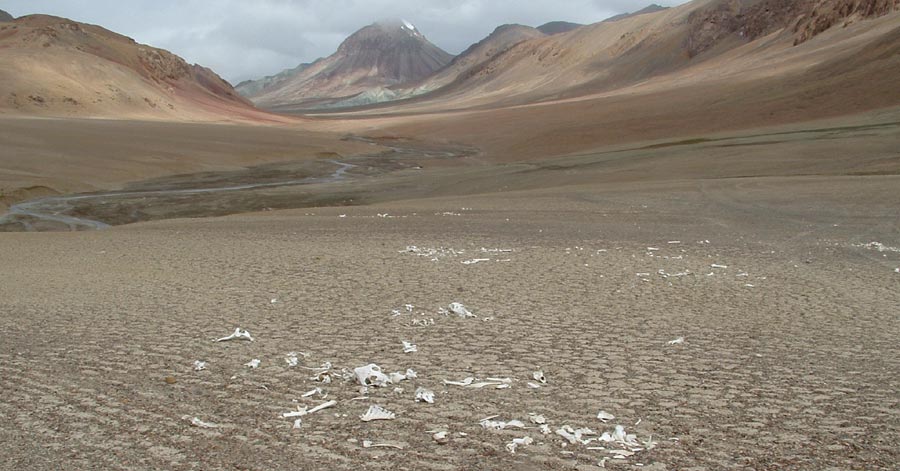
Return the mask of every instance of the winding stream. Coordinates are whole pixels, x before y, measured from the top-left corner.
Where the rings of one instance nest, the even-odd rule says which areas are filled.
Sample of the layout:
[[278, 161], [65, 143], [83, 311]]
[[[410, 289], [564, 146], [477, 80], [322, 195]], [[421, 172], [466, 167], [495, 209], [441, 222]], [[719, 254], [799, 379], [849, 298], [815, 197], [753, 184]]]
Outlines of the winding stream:
[[[346, 172], [357, 165], [335, 160], [328, 160], [339, 167], [329, 175], [322, 177], [313, 177], [273, 182], [217, 187], [164, 190], [118, 191], [90, 194], [53, 196], [40, 198], [15, 204], [9, 207], [8, 212], [0, 218], [0, 224], [11, 222], [18, 217], [24, 217], [64, 224], [74, 231], [79, 228], [102, 229], [111, 226], [101, 221], [67, 215], [65, 211], [70, 210], [73, 202], [95, 199], [122, 197], [160, 196], [202, 194], [248, 190], [261, 188], [337, 182], [346, 178]], [[27, 230], [32, 230], [31, 224], [26, 221], [17, 221], [22, 223]]]

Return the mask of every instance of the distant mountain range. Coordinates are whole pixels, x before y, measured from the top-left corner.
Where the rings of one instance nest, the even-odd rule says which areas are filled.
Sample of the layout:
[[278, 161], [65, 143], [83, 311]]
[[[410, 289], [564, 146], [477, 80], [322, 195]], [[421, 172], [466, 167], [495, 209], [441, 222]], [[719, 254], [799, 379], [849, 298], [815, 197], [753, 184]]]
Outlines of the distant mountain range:
[[[402, 20], [383, 21], [365, 27], [348, 37], [333, 55], [257, 80], [244, 81], [235, 88], [208, 69], [187, 63], [178, 56], [95, 26], [50, 16], [34, 15], [0, 22], [0, 112], [45, 115], [179, 119], [214, 119], [237, 116], [276, 119], [252, 106], [285, 113], [369, 106], [396, 101], [414, 108], [513, 106], [582, 97], [621, 89], [678, 73], [684, 85], [709, 75], [740, 74], [747, 66], [762, 70], [794, 47], [841, 28], [842, 37], [870, 41], [879, 55], [856, 54], [853, 69], [839, 66], [821, 78], [860, 73], [861, 69], [889, 75], [900, 44], [888, 39], [900, 34], [900, 0], [696, 0], [670, 9], [655, 5], [589, 25], [553, 21], [537, 27], [505, 24], [455, 57], [430, 42], [414, 25]], [[810, 54], [824, 54], [830, 48], [843, 51], [836, 43], [817, 43], [816, 47], [802, 49]], [[850, 26], [888, 15], [875, 32]], [[807, 59], [810, 66], [832, 60], [830, 55]]]

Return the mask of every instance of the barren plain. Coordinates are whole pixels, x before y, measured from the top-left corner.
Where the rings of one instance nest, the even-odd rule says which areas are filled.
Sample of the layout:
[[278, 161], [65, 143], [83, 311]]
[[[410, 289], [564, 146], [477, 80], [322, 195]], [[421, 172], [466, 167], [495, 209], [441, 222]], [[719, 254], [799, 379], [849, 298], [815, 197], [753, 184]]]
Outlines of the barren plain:
[[[350, 168], [343, 180], [235, 192], [217, 202], [221, 215], [300, 197], [354, 199], [352, 206], [312, 207], [207, 218], [141, 222], [98, 231], [0, 234], [0, 305], [3, 468], [10, 469], [576, 469], [734, 469], [894, 469], [900, 435], [900, 358], [896, 354], [900, 276], [898, 119], [893, 110], [844, 119], [624, 145], [554, 159], [506, 164], [481, 161], [477, 154], [459, 157], [468, 164], [437, 164], [423, 153], [388, 169]], [[617, 423], [643, 443], [632, 457], [614, 458], [615, 443], [570, 443], [555, 431], [567, 426], [611, 433]], [[387, 372], [415, 370], [418, 377], [360, 395], [360, 384], [342, 374], [374, 362]], [[174, 198], [138, 207], [161, 218], [202, 215], [189, 211], [203, 204]], [[470, 388], [443, 383], [471, 377], [509, 379], [509, 388]], [[303, 417], [299, 430], [283, 413], [336, 400], [336, 406]], [[364, 422], [358, 417], [376, 403], [397, 414], [394, 420]], [[522, 420], [526, 429], [486, 430], [481, 419]], [[254, 342], [212, 342], [239, 327], [251, 332]], [[439, 313], [452, 302], [464, 303], [477, 317], [463, 318]], [[173, 188], [193, 179], [182, 175], [136, 185]], [[418, 386], [436, 392], [434, 405], [413, 401]], [[334, 376], [329, 384], [311, 379], [327, 361]], [[525, 435], [535, 440], [510, 454], [506, 444]], [[544, 436], [528, 414], [543, 415], [552, 432]], [[228, 172], [195, 178], [194, 184], [235, 176]], [[543, 371], [547, 383], [530, 388], [534, 371]], [[600, 409], [616, 416], [607, 424], [595, 418]], [[402, 340], [417, 344], [417, 353], [403, 353]], [[285, 362], [291, 352], [298, 352], [298, 366]], [[383, 152], [385, 142], [362, 144]], [[443, 445], [431, 435], [448, 431]], [[138, 204], [110, 199], [108, 206]], [[215, 428], [191, 426], [194, 418]], [[363, 446], [369, 442], [403, 449]], [[256, 370], [244, 365], [259, 358]]]

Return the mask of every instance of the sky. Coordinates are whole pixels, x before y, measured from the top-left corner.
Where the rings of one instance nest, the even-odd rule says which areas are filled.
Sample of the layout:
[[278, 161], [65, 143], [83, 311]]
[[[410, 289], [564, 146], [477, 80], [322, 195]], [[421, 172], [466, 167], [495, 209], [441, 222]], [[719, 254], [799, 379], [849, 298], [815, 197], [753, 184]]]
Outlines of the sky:
[[194, 63], [209, 67], [233, 84], [248, 79], [260, 78], [332, 54], [344, 39], [362, 27], [382, 19], [404, 19], [414, 24], [429, 40], [450, 53], [457, 54], [489, 34], [499, 25], [513, 23], [535, 26], [557, 20], [589, 24], [620, 13], [637, 11], [651, 3], [674, 7], [684, 0], [422, 0], [0, 0], [0, 8], [17, 17], [34, 13], [52, 14], [81, 22], [96, 24], [149, 45], [169, 50]]

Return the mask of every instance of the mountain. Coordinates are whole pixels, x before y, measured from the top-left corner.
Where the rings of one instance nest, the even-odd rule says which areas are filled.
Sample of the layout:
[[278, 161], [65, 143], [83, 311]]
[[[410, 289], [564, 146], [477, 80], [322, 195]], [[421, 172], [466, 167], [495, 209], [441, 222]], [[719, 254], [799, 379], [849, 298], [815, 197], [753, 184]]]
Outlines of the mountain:
[[303, 63], [292, 69], [286, 69], [279, 73], [271, 76], [267, 76], [261, 79], [253, 80], [246, 80], [236, 85], [235, 90], [243, 96], [252, 96], [257, 95], [268, 89], [272, 89], [277, 87], [292, 77], [301, 73], [313, 64], [308, 63]]
[[227, 118], [249, 119], [266, 118], [264, 114], [235, 92], [231, 85], [207, 68], [190, 64], [170, 52], [137, 43], [132, 39], [97, 26], [79, 23], [68, 19], [43, 15], [28, 15], [0, 26], [0, 112], [54, 116], [120, 117], [150, 119], [217, 120]]
[[[424, 79], [448, 64], [454, 57], [430, 42], [410, 22], [393, 20], [379, 22], [365, 27], [347, 38], [333, 55], [317, 61], [286, 78], [268, 86], [262, 86], [258, 92], [246, 95], [258, 105], [267, 108], [316, 108], [369, 91], [411, 83]], [[251, 90], [245, 85], [243, 90]]]
[[657, 12], [668, 8], [656, 4], [652, 4], [638, 11], [631, 13], [624, 13], [612, 16], [604, 20], [604, 22], [613, 22], [638, 15]]
[[15, 18], [11, 15], [5, 11], [1, 10], [0, 11], [0, 22], [10, 22], [14, 20]]
[[[805, 48], [794, 52], [790, 48], [825, 32], [873, 18], [890, 15], [885, 21], [900, 24], [900, 15], [890, 13], [900, 8], [900, 0], [699, 0], [675, 7], [585, 26], [564, 34], [518, 43], [479, 66], [476, 73], [463, 74], [450, 86], [434, 94], [422, 97], [411, 107], [432, 109], [436, 106], [451, 106], [456, 109], [474, 107], [522, 105], [535, 102], [564, 99], [619, 90], [672, 74], [682, 74], [682, 83], [733, 74], [735, 80], [746, 80], [748, 67], [758, 74], [771, 74], [774, 67], [800, 68], [809, 66], [822, 59], [786, 60], [792, 54], [821, 54], [820, 49]], [[852, 28], [843, 34], [853, 37], [863, 34], [859, 29]], [[678, 82], [667, 80], [653, 83], [674, 87]], [[710, 72], [707, 64], [718, 64], [722, 71]], [[838, 41], [833, 47], [843, 48]]]
[[487, 37], [472, 45], [452, 60], [450, 64], [417, 85], [420, 90], [435, 90], [452, 82], [463, 76], [474, 73], [484, 64], [518, 44], [524, 41], [545, 37], [544, 33], [535, 28], [516, 24], [511, 24], [498, 27]]
[[423, 80], [403, 86], [396, 86], [388, 88], [381, 87], [367, 90], [355, 96], [329, 104], [326, 108], [345, 108], [362, 106], [409, 98], [424, 94], [441, 88], [468, 74], [476, 73], [480, 66], [496, 56], [503, 53], [513, 46], [521, 42], [547, 36], [534, 28], [516, 24], [498, 26], [489, 36], [472, 45], [456, 57], [446, 66]]
[[562, 21], [552, 21], [537, 27], [536, 29], [547, 35], [559, 34], [568, 32], [585, 25]]

